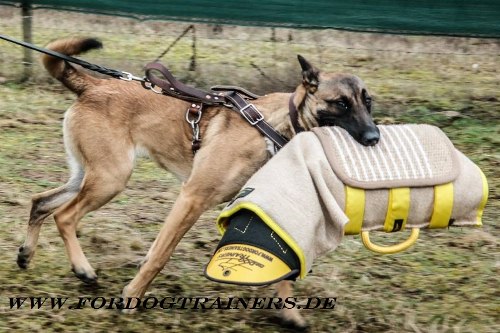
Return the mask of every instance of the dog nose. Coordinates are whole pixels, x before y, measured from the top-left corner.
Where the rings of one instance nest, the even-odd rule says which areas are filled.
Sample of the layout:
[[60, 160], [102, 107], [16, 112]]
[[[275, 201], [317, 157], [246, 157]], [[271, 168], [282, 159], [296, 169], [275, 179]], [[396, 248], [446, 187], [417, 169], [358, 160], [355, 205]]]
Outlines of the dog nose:
[[366, 146], [372, 146], [376, 145], [379, 141], [380, 137], [379, 131], [377, 130], [371, 130], [364, 133], [361, 140], [361, 143]]

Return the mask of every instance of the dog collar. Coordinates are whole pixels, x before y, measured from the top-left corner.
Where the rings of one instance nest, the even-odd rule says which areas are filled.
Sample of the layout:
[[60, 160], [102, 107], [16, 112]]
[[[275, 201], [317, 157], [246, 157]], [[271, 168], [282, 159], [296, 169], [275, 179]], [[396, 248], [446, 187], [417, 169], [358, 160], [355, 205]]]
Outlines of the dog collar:
[[299, 124], [298, 117], [298, 111], [295, 105], [293, 100], [296, 93], [292, 93], [289, 100], [289, 116], [291, 120], [292, 125], [296, 134], [297, 134], [306, 130]]

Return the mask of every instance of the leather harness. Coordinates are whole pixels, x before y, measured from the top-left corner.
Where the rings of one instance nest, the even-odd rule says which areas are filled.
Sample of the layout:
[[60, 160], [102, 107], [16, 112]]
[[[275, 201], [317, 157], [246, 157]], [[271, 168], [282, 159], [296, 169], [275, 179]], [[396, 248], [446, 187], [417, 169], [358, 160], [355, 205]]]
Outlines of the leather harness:
[[[143, 87], [147, 89], [151, 89], [155, 92], [188, 101], [193, 102], [186, 112], [186, 119], [191, 125], [193, 132], [192, 149], [194, 154], [201, 146], [201, 141], [198, 123], [201, 118], [203, 106], [206, 105], [213, 106], [218, 105], [228, 107], [236, 111], [251, 125], [255, 127], [274, 144], [279, 151], [288, 141], [288, 139], [279, 134], [273, 127], [266, 122], [262, 113], [249, 101], [260, 97], [242, 88], [233, 86], [218, 86], [212, 87], [210, 92], [201, 90], [188, 86], [177, 80], [165, 66], [157, 62], [146, 64], [145, 68], [146, 80], [142, 82]], [[304, 130], [298, 123], [298, 113], [293, 100], [293, 93], [289, 103], [291, 121], [296, 133], [298, 133]], [[160, 73], [163, 77], [163, 79], [153, 74], [155, 71]], [[161, 91], [155, 90], [156, 85]]]

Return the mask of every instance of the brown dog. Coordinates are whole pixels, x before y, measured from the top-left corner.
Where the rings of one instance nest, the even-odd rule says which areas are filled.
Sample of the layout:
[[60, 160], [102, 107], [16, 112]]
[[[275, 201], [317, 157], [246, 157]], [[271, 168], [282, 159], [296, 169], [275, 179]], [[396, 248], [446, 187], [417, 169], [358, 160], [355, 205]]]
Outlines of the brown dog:
[[[33, 199], [26, 240], [20, 250], [17, 262], [20, 267], [26, 268], [33, 256], [42, 223], [52, 212], [64, 243], [75, 275], [86, 283], [94, 283], [97, 277], [82, 250], [76, 236], [77, 224], [84, 215], [101, 207], [123, 190], [132, 172], [137, 151], [145, 151], [163, 168], [171, 172], [184, 182], [178, 198], [134, 279], [124, 288], [123, 297], [142, 297], [155, 277], [166, 264], [179, 241], [205, 210], [232, 198], [253, 173], [270, 158], [264, 137], [237, 113], [224, 107], [206, 107], [200, 125], [203, 141], [200, 150], [193, 156], [191, 144], [192, 129], [185, 119], [185, 112], [191, 103], [168, 96], [154, 94], [136, 83], [95, 78], [54, 57], [43, 55], [43, 63], [49, 73], [78, 95], [76, 102], [67, 110], [64, 121], [64, 141], [71, 172], [70, 180], [61, 187], [35, 195]], [[357, 76], [342, 74], [323, 74], [299, 55], [303, 78], [302, 84], [297, 87], [293, 101], [298, 111], [299, 124], [306, 130], [319, 126], [341, 126], [365, 146], [378, 143], [379, 133], [370, 115], [371, 99], [362, 81]], [[278, 132], [289, 139], [295, 135], [288, 111], [290, 93], [271, 93], [252, 102]], [[50, 43], [48, 48], [70, 56], [103, 46], [95, 39], [71, 38]], [[304, 326], [304, 321], [294, 309], [282, 310], [283, 318], [298, 326]], [[291, 297], [291, 283], [283, 282], [278, 285], [278, 297]]]

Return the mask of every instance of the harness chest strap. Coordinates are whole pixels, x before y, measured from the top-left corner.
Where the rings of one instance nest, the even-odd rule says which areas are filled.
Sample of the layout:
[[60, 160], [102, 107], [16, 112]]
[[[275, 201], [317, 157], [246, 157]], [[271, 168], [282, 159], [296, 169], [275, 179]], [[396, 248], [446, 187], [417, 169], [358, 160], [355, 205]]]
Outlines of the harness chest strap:
[[264, 135], [268, 138], [280, 149], [289, 141], [282, 136], [270, 125], [265, 121], [263, 116], [257, 109], [253, 104], [249, 103], [240, 95], [236, 92], [233, 91], [226, 94], [225, 96], [228, 101], [235, 106], [236, 110], [253, 126], [254, 126]]

